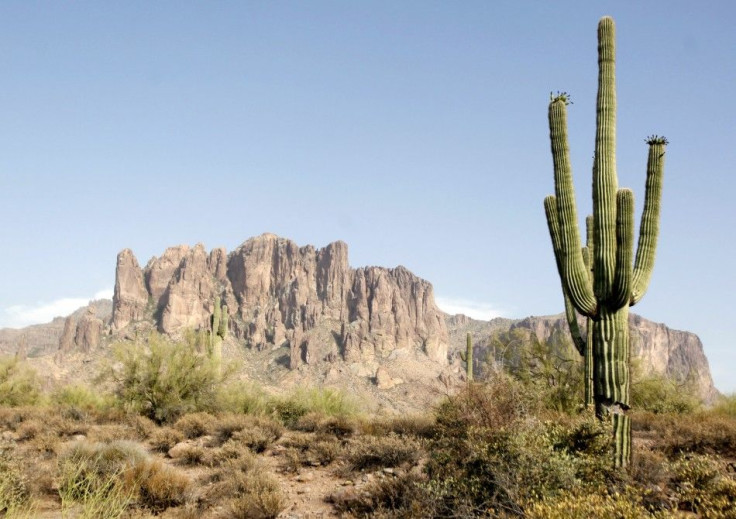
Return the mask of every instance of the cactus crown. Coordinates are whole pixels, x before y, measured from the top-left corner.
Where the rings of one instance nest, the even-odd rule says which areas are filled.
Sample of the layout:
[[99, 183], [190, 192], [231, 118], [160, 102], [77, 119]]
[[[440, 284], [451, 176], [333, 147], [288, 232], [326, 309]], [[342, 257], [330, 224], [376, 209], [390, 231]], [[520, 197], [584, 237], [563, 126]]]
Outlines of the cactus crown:
[[566, 105], [573, 104], [571, 97], [567, 92], [562, 92], [558, 91], [555, 93], [550, 91], [550, 103], [558, 102], [562, 102]]
[[648, 145], [665, 145], [669, 144], [668, 140], [663, 136], [655, 135], [651, 135], [646, 138], [645, 141]]

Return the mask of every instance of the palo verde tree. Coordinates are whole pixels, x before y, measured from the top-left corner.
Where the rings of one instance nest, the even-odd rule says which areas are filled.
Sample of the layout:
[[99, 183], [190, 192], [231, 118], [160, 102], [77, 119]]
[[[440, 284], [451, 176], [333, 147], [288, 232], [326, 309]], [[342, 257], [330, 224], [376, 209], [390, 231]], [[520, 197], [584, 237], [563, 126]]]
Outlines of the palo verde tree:
[[566, 120], [569, 97], [564, 93], [552, 97], [549, 107], [549, 125], [554, 168], [555, 194], [544, 199], [545, 211], [564, 294], [576, 311], [589, 319], [589, 337], [585, 348], [590, 347], [589, 361], [592, 367], [593, 395], [597, 417], [612, 420], [615, 449], [613, 462], [617, 466], [626, 466], [630, 459], [631, 426], [628, 412], [630, 401], [628, 309], [642, 298], [648, 287], [654, 262], [659, 223], [660, 203], [666, 141], [665, 137], [653, 136], [647, 139], [649, 147], [645, 197], [637, 250], [634, 256], [634, 203], [632, 190], [618, 188], [615, 150], [616, 128], [615, 49], [615, 29], [613, 19], [605, 16], [598, 24], [598, 57], [599, 69], [595, 148], [593, 170], [593, 208], [591, 238], [585, 250], [581, 245], [570, 162]]

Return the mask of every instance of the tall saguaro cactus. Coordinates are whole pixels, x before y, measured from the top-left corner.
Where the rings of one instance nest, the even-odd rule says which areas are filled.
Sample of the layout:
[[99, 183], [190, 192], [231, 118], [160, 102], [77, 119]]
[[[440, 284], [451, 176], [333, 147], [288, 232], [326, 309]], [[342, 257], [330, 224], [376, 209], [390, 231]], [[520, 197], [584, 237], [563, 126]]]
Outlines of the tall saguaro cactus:
[[614, 463], [617, 467], [629, 464], [631, 432], [628, 411], [630, 405], [628, 308], [639, 301], [647, 290], [653, 266], [658, 233], [661, 191], [666, 141], [665, 137], [653, 136], [646, 139], [649, 147], [645, 198], [637, 251], [634, 257], [634, 207], [632, 190], [618, 188], [615, 150], [616, 126], [615, 53], [615, 29], [613, 19], [605, 16], [598, 24], [598, 55], [599, 71], [595, 149], [593, 169], [593, 214], [589, 221], [588, 243], [586, 248], [581, 247], [569, 154], [566, 117], [569, 98], [565, 93], [552, 98], [549, 107], [550, 136], [554, 167], [555, 194], [546, 197], [544, 202], [548, 225], [565, 298], [569, 301], [568, 318], [572, 328], [578, 328], [569, 318], [572, 308], [589, 319], [585, 349], [580, 349], [583, 342], [581, 335], [571, 331], [582, 354], [589, 348], [589, 362], [592, 368], [593, 394], [597, 417], [612, 420], [615, 450]]

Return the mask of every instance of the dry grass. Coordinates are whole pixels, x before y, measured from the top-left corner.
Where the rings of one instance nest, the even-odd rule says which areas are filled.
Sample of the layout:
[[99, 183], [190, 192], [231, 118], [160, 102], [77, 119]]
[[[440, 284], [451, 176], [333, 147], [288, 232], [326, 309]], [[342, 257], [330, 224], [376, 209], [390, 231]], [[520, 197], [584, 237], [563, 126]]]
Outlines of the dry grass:
[[357, 420], [350, 416], [343, 415], [333, 416], [327, 415], [321, 412], [310, 412], [299, 418], [294, 427], [297, 431], [312, 432], [333, 435], [339, 438], [344, 438], [352, 436], [358, 428]]
[[135, 477], [139, 488], [139, 501], [145, 506], [155, 511], [161, 511], [170, 507], [174, 507], [184, 504], [191, 495], [191, 479], [183, 473], [158, 461], [147, 461], [139, 470]]
[[207, 458], [207, 454], [203, 446], [192, 444], [185, 444], [176, 448], [175, 452], [170, 453], [176, 460], [182, 464], [192, 466], [204, 464]]
[[193, 439], [209, 434], [216, 420], [214, 416], [209, 413], [203, 412], [197, 412], [184, 415], [175, 422], [174, 428], [181, 432], [186, 438]]
[[252, 471], [245, 473], [241, 473], [235, 477], [234, 485], [237, 489], [233, 494], [238, 496], [229, 500], [224, 517], [236, 519], [275, 519], [286, 506], [285, 500], [278, 484], [274, 478], [268, 474]]
[[332, 435], [321, 433], [313, 433], [293, 432], [279, 444], [287, 448], [283, 455], [282, 470], [289, 472], [297, 472], [301, 466], [321, 466], [328, 465], [341, 457], [344, 453], [344, 441]]
[[155, 429], [151, 434], [149, 438], [149, 443], [152, 449], [158, 452], [166, 453], [177, 444], [184, 440], [184, 434], [178, 430], [167, 426], [162, 426], [162, 427]]
[[245, 451], [242, 457], [235, 459], [228, 460], [212, 474], [203, 499], [206, 507], [218, 502], [225, 502], [224, 509], [219, 517], [238, 518], [275, 518], [285, 506], [284, 497], [277, 482], [264, 468], [250, 451]]
[[356, 471], [379, 468], [396, 467], [406, 464], [412, 465], [418, 463], [421, 453], [421, 445], [415, 440], [391, 434], [387, 436], [365, 436], [354, 439], [346, 448], [345, 457], [347, 471]]
[[[250, 416], [243, 416], [243, 427], [235, 430], [230, 430], [230, 442], [247, 446], [254, 452], [259, 453], [265, 451], [272, 444], [281, 437], [284, 431], [284, 427], [278, 422], [272, 419], [266, 417]], [[225, 437], [225, 431], [220, 431], [219, 438]]]

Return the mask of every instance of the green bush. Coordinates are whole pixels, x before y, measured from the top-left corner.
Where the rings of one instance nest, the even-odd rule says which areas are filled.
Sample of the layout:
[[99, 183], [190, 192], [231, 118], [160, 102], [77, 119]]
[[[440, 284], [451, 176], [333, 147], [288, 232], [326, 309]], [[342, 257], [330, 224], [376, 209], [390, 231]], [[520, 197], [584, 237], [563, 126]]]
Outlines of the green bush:
[[699, 406], [699, 402], [687, 384], [678, 384], [673, 380], [660, 376], [648, 376], [637, 380], [633, 380], [631, 388], [631, 404], [634, 409], [649, 411], [656, 413], [684, 414], [694, 412]]
[[736, 394], [732, 394], [726, 395], [718, 399], [712, 409], [712, 412], [715, 414], [721, 415], [732, 418], [736, 418]]
[[517, 379], [499, 373], [485, 385], [474, 385], [457, 395], [449, 398], [438, 408], [436, 434], [428, 444], [429, 459], [425, 468], [430, 479], [429, 487], [445, 508], [439, 511], [440, 516], [458, 508], [473, 511], [488, 510], [521, 515], [527, 503], [556, 497], [567, 488], [585, 488], [597, 492], [619, 487], [620, 481], [608, 460], [611, 446], [610, 437], [594, 417], [587, 414], [575, 418], [562, 413], [554, 415], [544, 408], [533, 389]]
[[211, 359], [197, 352], [196, 345], [192, 342], [171, 342], [156, 334], [151, 334], [146, 345], [136, 344], [120, 344], [115, 352], [120, 363], [113, 375], [117, 382], [116, 395], [124, 406], [146, 416], [159, 424], [173, 422], [183, 414], [199, 411], [211, 411], [217, 404], [217, 390], [222, 378], [216, 365]]
[[113, 395], [94, 391], [87, 386], [80, 384], [74, 384], [63, 386], [52, 393], [51, 398], [52, 402], [63, 407], [68, 415], [84, 417], [87, 413], [96, 413], [94, 414], [106, 413], [112, 410], [116, 403]]
[[726, 476], [718, 460], [706, 455], [688, 455], [673, 463], [674, 479], [680, 510], [685, 510], [696, 514], [700, 517], [736, 517], [736, 481], [730, 477]]
[[33, 405], [38, 403], [41, 395], [40, 390], [40, 384], [36, 372], [25, 363], [20, 361], [15, 356], [2, 356], [0, 359], [0, 405], [11, 406], [11, 407], [27, 405]]
[[527, 388], [535, 393], [537, 399], [543, 407], [550, 410], [571, 413], [581, 409], [584, 397], [583, 362], [581, 357], [575, 349], [568, 334], [553, 333], [547, 341], [541, 342], [534, 333], [522, 329], [513, 329], [507, 332], [496, 332], [489, 339], [484, 367], [487, 377], [493, 376], [499, 371], [498, 366], [502, 367], [504, 372], [511, 375]]
[[273, 407], [273, 400], [264, 390], [254, 383], [250, 382], [237, 381], [232, 383], [224, 384], [219, 388], [217, 397], [218, 401], [218, 405], [222, 410], [233, 413], [239, 413], [257, 415], [262, 415], [270, 413]]

